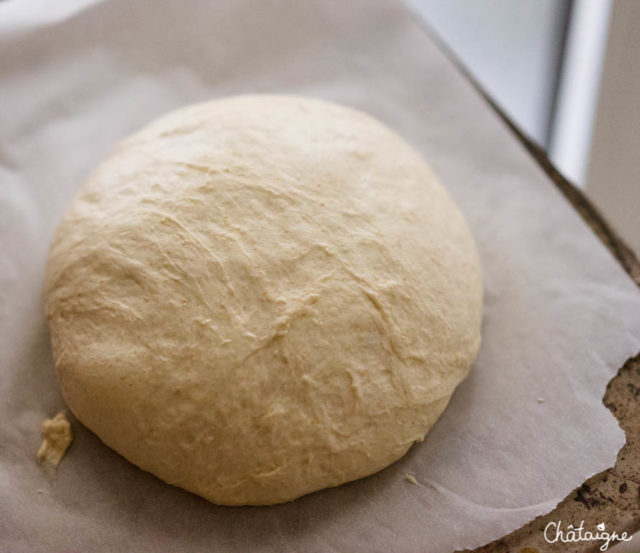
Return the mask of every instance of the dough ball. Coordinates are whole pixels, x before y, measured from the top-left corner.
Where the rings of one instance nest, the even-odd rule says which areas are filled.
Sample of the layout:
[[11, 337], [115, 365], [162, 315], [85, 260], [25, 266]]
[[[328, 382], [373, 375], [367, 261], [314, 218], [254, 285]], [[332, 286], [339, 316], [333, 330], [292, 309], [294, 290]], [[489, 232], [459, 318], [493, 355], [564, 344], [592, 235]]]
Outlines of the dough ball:
[[419, 154], [389, 129], [364, 113], [322, 101], [295, 97], [255, 95], [229, 98], [191, 106], [166, 115], [121, 143], [79, 191], [58, 230], [51, 249], [46, 278], [46, 309], [62, 394], [76, 417], [110, 446], [139, 467], [218, 504], [274, 504], [375, 473], [404, 455], [414, 442], [421, 441], [446, 406], [456, 385], [466, 376], [479, 347], [482, 297], [480, 268], [474, 241], [461, 214]]

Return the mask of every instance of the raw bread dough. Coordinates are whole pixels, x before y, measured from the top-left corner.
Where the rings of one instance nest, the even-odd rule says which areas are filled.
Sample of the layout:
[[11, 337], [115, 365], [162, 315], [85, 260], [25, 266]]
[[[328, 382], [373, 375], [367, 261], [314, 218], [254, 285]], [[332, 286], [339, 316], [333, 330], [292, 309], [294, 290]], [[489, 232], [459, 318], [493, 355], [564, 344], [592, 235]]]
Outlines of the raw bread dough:
[[273, 504], [375, 473], [401, 457], [414, 442], [421, 440], [445, 408], [456, 385], [465, 377], [479, 347], [482, 297], [480, 267], [473, 239], [461, 214], [420, 156], [393, 132], [364, 113], [318, 100], [281, 96], [242, 96], [191, 106], [164, 116], [120, 144], [79, 192], [55, 235], [46, 275], [46, 308], [61, 389], [72, 412], [105, 442], [141, 468], [219, 504]]
[[70, 444], [72, 440], [71, 426], [64, 413], [60, 412], [52, 419], [46, 419], [42, 424], [42, 435], [43, 439], [37, 454], [38, 461], [54, 469], [58, 466]]

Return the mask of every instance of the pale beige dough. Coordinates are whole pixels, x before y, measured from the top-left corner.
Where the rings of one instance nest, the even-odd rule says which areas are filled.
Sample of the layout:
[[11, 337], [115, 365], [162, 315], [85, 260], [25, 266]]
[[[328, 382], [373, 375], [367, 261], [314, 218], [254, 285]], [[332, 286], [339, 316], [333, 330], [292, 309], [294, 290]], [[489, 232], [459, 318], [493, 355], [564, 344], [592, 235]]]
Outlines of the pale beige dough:
[[371, 474], [400, 458], [414, 442], [421, 440], [443, 411], [456, 385], [466, 376], [479, 347], [482, 299], [480, 266], [474, 242], [463, 217], [420, 155], [389, 129], [364, 113], [322, 101], [295, 97], [254, 95], [230, 98], [188, 107], [164, 116], [120, 144], [80, 190], [55, 235], [46, 274], [46, 306], [58, 376], [65, 399], [75, 416], [110, 446], [144, 470], [219, 504], [274, 504]]
[[41, 430], [42, 434], [42, 442], [37, 454], [37, 458], [38, 462], [43, 463], [53, 469], [57, 468], [73, 439], [71, 430], [71, 426], [64, 413], [60, 412], [54, 418], [45, 420], [42, 424]]

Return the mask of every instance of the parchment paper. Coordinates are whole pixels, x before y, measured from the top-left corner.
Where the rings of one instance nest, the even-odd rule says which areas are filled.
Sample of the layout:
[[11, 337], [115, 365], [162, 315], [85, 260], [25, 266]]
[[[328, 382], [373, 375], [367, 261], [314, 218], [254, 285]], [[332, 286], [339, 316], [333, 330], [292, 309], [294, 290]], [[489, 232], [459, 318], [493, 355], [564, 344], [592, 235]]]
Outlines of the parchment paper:
[[[116, 0], [58, 12], [54, 1], [34, 17], [30, 0], [13, 0], [0, 4], [0, 544], [3, 552], [327, 552], [445, 552], [481, 544], [508, 532], [549, 509], [587, 477], [613, 464], [624, 436], [601, 401], [606, 384], [625, 359], [640, 350], [640, 293], [497, 118], [432, 43], [401, 3], [364, 0], [297, 1]], [[41, 305], [41, 282], [50, 238], [72, 194], [116, 141], [163, 112], [196, 101], [238, 93], [263, 91], [319, 96], [366, 110], [400, 132], [424, 154], [462, 207], [476, 237], [484, 266], [486, 299], [482, 347], [474, 369], [424, 443], [414, 447], [404, 459], [372, 477], [271, 508], [220, 508], [136, 469], [74, 420], [75, 441], [52, 481], [35, 464], [42, 420], [65, 406], [58, 392]], [[407, 472], [417, 477], [418, 486], [405, 480]]]

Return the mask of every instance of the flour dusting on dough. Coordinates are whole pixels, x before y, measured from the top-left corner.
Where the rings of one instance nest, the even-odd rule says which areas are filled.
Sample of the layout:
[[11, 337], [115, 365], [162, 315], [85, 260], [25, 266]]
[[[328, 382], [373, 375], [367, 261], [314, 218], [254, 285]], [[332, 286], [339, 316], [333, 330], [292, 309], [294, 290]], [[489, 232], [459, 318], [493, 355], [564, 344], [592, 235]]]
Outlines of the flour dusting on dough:
[[60, 412], [52, 419], [46, 419], [42, 425], [42, 432], [43, 440], [37, 454], [37, 458], [40, 463], [44, 463], [52, 468], [56, 468], [64, 455], [72, 440], [71, 426], [69, 422], [66, 418], [64, 412]]

